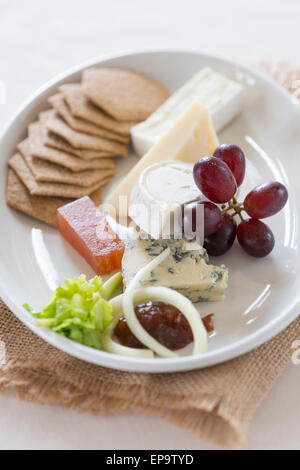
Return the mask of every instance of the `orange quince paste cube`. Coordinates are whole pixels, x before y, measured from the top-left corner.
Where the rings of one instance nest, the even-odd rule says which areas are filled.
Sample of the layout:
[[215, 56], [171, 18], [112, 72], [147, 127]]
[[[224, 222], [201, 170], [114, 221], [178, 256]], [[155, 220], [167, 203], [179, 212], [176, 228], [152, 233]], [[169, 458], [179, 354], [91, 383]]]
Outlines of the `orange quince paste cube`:
[[109, 225], [105, 217], [99, 210], [90, 198], [86, 196], [62, 207], [58, 209], [57, 215], [59, 230], [62, 235], [71, 245], [87, 262], [94, 270], [97, 275], [107, 275], [117, 270], [121, 270], [121, 264], [124, 251], [124, 244], [114, 232]]

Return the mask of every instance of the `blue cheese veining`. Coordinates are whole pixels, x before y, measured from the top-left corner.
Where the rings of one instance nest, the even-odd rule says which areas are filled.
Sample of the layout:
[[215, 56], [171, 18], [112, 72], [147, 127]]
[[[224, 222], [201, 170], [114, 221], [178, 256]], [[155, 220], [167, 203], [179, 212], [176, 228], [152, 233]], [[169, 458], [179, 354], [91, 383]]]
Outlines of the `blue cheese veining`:
[[224, 266], [215, 266], [210, 264], [208, 256], [205, 249], [199, 246], [198, 249], [190, 249], [189, 243], [187, 243], [183, 240], [176, 240], [172, 239], [166, 240], [139, 239], [127, 241], [122, 267], [125, 288], [142, 266], [149, 263], [153, 257], [157, 256], [167, 247], [171, 248], [171, 256], [155, 269], [151, 273], [151, 277], [143, 282], [142, 286], [152, 286], [157, 285], [171, 288], [179, 292], [187, 297], [194, 303], [208, 301], [220, 301], [224, 299], [224, 295], [228, 280], [228, 269]]

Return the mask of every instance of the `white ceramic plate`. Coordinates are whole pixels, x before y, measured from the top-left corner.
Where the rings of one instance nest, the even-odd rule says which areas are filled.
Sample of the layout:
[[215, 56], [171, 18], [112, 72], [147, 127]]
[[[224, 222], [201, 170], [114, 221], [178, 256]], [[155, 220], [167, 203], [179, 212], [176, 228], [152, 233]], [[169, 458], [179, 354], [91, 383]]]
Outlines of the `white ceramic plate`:
[[[254, 71], [214, 57], [194, 53], [161, 51], [126, 54], [92, 61], [62, 75], [44, 86], [22, 107], [5, 130], [1, 138], [1, 196], [0, 293], [3, 299], [22, 322], [38, 335], [56, 347], [78, 358], [103, 366], [117, 369], [144, 372], [166, 372], [190, 370], [216, 364], [247, 352], [273, 337], [298, 316], [300, 308], [299, 234], [298, 230], [300, 194], [299, 176], [300, 168], [300, 117], [299, 108], [285, 91], [275, 83]], [[226, 264], [230, 271], [229, 286], [225, 301], [220, 303], [204, 303], [199, 305], [199, 311], [203, 314], [215, 313], [215, 333], [210, 339], [208, 352], [202, 356], [187, 356], [176, 359], [137, 359], [117, 356], [87, 348], [47, 330], [36, 327], [32, 318], [21, 306], [25, 301], [39, 309], [49, 298], [55, 277], [61, 282], [64, 278], [85, 273], [91, 278], [94, 274], [90, 268], [74, 250], [63, 241], [57, 231], [7, 207], [5, 201], [7, 170], [7, 161], [14, 151], [17, 143], [25, 137], [27, 125], [36, 119], [39, 112], [47, 108], [47, 98], [56, 92], [59, 85], [80, 80], [81, 72], [84, 68], [95, 65], [131, 68], [144, 73], [160, 81], [173, 92], [202, 67], [207, 66], [248, 84], [248, 102], [242, 113], [220, 136], [221, 142], [236, 143], [243, 148], [248, 158], [247, 178], [242, 193], [260, 183], [276, 179], [287, 185], [290, 197], [284, 211], [267, 221], [276, 235], [276, 247], [267, 259], [255, 259], [248, 256], [236, 244], [228, 254], [211, 261]], [[133, 155], [127, 160], [118, 162], [118, 173], [107, 191], [111, 190], [138, 159]], [[54, 272], [49, 266], [49, 256], [55, 268]]]

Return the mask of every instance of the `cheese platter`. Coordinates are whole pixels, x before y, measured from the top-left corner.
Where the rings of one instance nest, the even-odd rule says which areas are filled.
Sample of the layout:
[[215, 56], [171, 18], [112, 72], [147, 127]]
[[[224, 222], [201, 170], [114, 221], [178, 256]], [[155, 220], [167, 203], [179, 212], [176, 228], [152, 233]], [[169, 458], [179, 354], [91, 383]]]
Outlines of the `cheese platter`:
[[3, 299], [24, 324], [51, 344], [76, 357], [102, 366], [139, 372], [170, 372], [205, 367], [233, 358], [258, 346], [279, 332], [298, 315], [299, 300], [298, 213], [297, 156], [300, 140], [297, 129], [300, 121], [299, 109], [287, 92], [259, 73], [221, 59], [196, 53], [160, 51], [126, 54], [84, 64], [49, 83], [25, 104], [4, 131], [1, 139], [4, 195], [1, 202], [4, 220], [0, 270], [0, 291]]

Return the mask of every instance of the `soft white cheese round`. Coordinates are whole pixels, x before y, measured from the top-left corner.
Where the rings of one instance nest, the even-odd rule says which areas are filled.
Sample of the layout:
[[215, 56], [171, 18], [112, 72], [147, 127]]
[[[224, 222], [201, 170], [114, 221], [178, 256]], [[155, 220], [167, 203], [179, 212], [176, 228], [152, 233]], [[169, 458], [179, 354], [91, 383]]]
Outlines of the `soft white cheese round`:
[[181, 209], [183, 205], [198, 199], [205, 199], [197, 187], [194, 181], [193, 174], [193, 165], [178, 161], [167, 161], [154, 164], [146, 168], [141, 174], [137, 183], [132, 190], [129, 205], [129, 215], [136, 225], [153, 238], [168, 238], [169, 233], [174, 233], [179, 228], [177, 224], [181, 213]]

